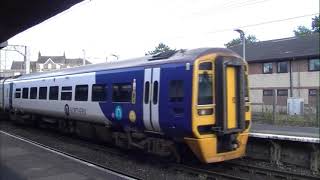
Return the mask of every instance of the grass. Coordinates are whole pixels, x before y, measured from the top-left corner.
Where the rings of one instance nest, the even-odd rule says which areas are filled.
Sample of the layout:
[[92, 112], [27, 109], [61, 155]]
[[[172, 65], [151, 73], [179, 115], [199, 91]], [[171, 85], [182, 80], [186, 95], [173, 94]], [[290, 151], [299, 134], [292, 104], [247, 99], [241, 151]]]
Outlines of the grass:
[[317, 117], [316, 112], [305, 109], [305, 111], [303, 115], [289, 115], [285, 112], [281, 111], [276, 112], [275, 114], [275, 118], [273, 118], [273, 114], [272, 110], [268, 110], [266, 109], [262, 112], [252, 112], [252, 120], [253, 122], [270, 124], [279, 125], [292, 126], [313, 127], [319, 127], [320, 123], [319, 118], [317, 120]]

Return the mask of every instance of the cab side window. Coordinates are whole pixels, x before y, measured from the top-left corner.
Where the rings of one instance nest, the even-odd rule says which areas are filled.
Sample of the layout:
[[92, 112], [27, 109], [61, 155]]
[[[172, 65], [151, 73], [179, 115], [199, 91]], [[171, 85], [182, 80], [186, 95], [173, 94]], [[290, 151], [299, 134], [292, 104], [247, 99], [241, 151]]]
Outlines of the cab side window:
[[169, 101], [172, 102], [182, 102], [184, 99], [184, 84], [183, 80], [171, 80], [169, 86]]

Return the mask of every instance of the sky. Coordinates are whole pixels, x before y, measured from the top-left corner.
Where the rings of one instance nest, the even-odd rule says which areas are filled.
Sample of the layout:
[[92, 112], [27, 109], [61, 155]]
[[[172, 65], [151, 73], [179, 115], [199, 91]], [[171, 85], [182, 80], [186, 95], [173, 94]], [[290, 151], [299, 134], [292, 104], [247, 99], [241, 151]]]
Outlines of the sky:
[[[234, 29], [241, 28], [248, 35], [255, 35], [260, 41], [290, 37], [294, 35], [292, 31], [301, 25], [311, 28], [312, 14], [319, 13], [319, 0], [134, 0], [117, 0], [113, 1], [99, 0], [86, 0], [69, 9], [9, 39], [9, 44], [27, 45], [28, 49], [28, 59], [36, 62], [39, 50], [42, 55], [61, 55], [65, 52], [67, 58], [87, 57], [92, 63], [98, 63], [115, 60], [110, 54], [115, 54], [120, 57], [120, 60], [142, 56], [147, 52], [152, 50], [161, 42], [178, 49], [189, 49], [203, 47], [223, 47], [225, 43], [240, 36]], [[6, 59], [7, 69], [11, 64], [12, 60], [23, 60], [22, 56], [16, 52], [7, 52], [1, 52], [1, 60]]]

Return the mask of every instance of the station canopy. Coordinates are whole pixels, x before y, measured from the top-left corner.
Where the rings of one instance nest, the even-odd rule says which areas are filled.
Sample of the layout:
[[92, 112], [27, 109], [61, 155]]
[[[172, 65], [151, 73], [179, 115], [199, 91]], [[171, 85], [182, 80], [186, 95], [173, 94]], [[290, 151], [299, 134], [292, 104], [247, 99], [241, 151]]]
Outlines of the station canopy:
[[83, 0], [2, 0], [0, 3], [0, 44], [5, 44], [8, 39], [21, 32], [46, 20], [64, 11]]

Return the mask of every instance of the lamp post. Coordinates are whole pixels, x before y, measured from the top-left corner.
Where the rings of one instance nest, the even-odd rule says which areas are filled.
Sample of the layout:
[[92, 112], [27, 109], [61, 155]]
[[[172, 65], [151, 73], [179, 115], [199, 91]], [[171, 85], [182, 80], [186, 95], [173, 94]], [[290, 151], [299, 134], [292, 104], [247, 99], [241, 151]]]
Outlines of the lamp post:
[[85, 49], [82, 49], [83, 53], [83, 65], [86, 65], [86, 54]]
[[242, 38], [243, 50], [243, 59], [245, 59], [246, 58], [245, 53], [245, 35], [244, 31], [243, 31], [240, 29], [235, 29], [234, 31], [238, 32], [240, 35], [241, 40]]

